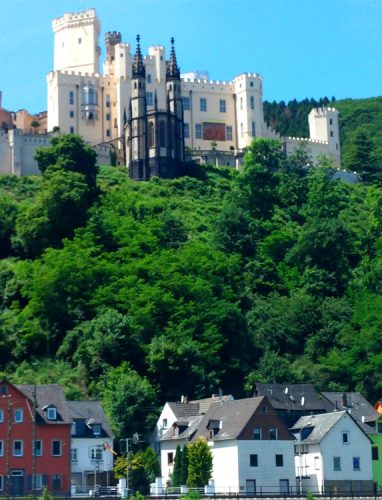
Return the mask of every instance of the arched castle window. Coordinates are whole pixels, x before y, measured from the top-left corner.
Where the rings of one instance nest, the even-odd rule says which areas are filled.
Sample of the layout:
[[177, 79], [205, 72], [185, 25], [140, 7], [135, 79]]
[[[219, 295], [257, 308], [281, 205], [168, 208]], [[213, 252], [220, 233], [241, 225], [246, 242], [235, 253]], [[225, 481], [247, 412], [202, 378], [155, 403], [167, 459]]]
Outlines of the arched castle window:
[[98, 95], [96, 90], [95, 89], [93, 84], [88, 84], [83, 87], [82, 94], [82, 104], [85, 105], [97, 105], [98, 101]]
[[149, 147], [154, 147], [155, 143], [154, 125], [155, 124], [151, 121], [149, 122], [148, 135], [148, 141]]
[[159, 125], [159, 144], [161, 147], [165, 147], [166, 145], [166, 137], [165, 126], [165, 122], [162, 120], [160, 120]]

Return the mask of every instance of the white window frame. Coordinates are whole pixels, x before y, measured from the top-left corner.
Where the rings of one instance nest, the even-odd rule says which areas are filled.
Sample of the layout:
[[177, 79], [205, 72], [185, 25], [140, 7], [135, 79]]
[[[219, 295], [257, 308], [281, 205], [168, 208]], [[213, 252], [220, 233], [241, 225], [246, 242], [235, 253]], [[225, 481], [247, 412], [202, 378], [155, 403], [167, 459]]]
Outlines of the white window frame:
[[182, 98], [183, 110], [190, 110], [191, 108], [191, 104], [190, 97], [188, 96], [183, 96]]
[[220, 99], [219, 102], [219, 111], [222, 113], [226, 113], [226, 100], [224, 99]]
[[[278, 440], [278, 431], [277, 427], [270, 427], [269, 430], [269, 440]], [[274, 433], [274, 438], [272, 437], [271, 439], [271, 433]]]
[[50, 420], [56, 420], [57, 418], [57, 409], [54, 407], [49, 407], [47, 410], [47, 419]]
[[19, 409], [19, 408], [14, 410], [13, 418], [13, 422], [16, 423], [23, 423], [24, 419], [23, 417], [24, 417], [23, 409]]
[[190, 136], [190, 130], [189, 123], [184, 122], [184, 138], [189, 138]]
[[[22, 457], [23, 455], [24, 448], [24, 444], [22, 440], [15, 440], [14, 439], [12, 448], [13, 456], [14, 457]], [[15, 453], [16, 448], [15, 447], [16, 442], [21, 444], [20, 449], [20, 453], [18, 454]]]
[[200, 111], [203, 112], [207, 112], [207, 98], [203, 97], [201, 97], [200, 100]]
[[[360, 471], [361, 469], [361, 461], [359, 456], [355, 457], [352, 458], [353, 466], [353, 471]], [[355, 460], [358, 460], [358, 467], [355, 467]]]
[[[341, 457], [339, 456], [333, 456], [333, 471], [341, 471]], [[336, 467], [336, 463], [337, 461], [337, 465]]]
[[[253, 439], [256, 440], [262, 440], [262, 428], [260, 427], [254, 427], [253, 430]], [[258, 431], [260, 432], [256, 433], [254, 432], [258, 430]], [[255, 439], [255, 436], [259, 436], [258, 438], [256, 437]]]
[[228, 141], [232, 141], [233, 139], [233, 127], [228, 125], [227, 127], [226, 125], [226, 140]]

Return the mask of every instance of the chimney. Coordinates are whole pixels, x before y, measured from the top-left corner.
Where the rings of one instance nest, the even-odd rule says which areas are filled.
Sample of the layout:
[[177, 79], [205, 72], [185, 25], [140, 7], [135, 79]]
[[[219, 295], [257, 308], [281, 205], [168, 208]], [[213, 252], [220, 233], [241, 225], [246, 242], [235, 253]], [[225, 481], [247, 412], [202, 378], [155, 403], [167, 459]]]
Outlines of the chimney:
[[188, 396], [182, 395], [181, 398], [181, 403], [188, 403], [189, 401], [189, 400]]
[[348, 406], [347, 394], [345, 391], [342, 395], [342, 404], [345, 408], [346, 407]]

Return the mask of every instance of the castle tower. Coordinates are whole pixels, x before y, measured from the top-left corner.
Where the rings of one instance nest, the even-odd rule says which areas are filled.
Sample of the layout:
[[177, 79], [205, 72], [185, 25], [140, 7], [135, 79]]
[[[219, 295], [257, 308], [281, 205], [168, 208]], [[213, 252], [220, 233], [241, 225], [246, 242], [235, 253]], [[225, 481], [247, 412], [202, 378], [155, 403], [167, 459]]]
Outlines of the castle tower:
[[169, 153], [176, 161], [180, 162], [184, 161], [184, 142], [183, 119], [183, 109], [181, 91], [181, 87], [180, 70], [177, 64], [176, 55], [174, 45], [174, 38], [171, 38], [171, 45], [170, 58], [167, 65], [166, 74], [166, 87], [168, 112], [172, 114], [175, 118], [174, 123], [171, 122], [169, 126], [169, 147], [173, 149], [174, 153]]
[[140, 38], [138, 34], [137, 39], [137, 45], [132, 67], [131, 96], [128, 121], [126, 127], [126, 140], [127, 162], [129, 169], [130, 176], [136, 180], [144, 180], [150, 177], [148, 169], [147, 132], [145, 68], [140, 47]]
[[100, 29], [100, 25], [94, 8], [75, 14], [68, 13], [61, 17], [53, 20], [52, 25], [54, 36], [54, 71], [64, 70], [94, 74], [99, 72], [99, 61], [100, 49], [98, 44]]
[[337, 166], [340, 166], [340, 147], [339, 124], [339, 112], [335, 108], [325, 107], [320, 108], [313, 108], [309, 114], [308, 119], [309, 122], [310, 138], [314, 140], [323, 141], [328, 143], [328, 153], [334, 160]]
[[106, 57], [106, 61], [104, 67], [104, 74], [114, 74], [115, 72], [114, 64], [115, 58], [115, 46], [121, 43], [122, 37], [120, 32], [112, 31], [114, 32], [107, 32], [105, 35]]

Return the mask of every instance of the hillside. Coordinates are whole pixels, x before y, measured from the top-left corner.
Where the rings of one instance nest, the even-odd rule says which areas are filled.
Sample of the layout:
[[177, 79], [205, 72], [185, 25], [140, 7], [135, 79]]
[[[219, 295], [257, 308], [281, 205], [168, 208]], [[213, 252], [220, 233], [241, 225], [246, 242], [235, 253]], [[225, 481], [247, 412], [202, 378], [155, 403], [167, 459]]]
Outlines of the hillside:
[[129, 180], [123, 168], [103, 167], [98, 175], [87, 146], [77, 144], [75, 135], [56, 139], [85, 149], [80, 163], [57, 158], [56, 151], [41, 154], [41, 163], [54, 161], [40, 178], [0, 178], [0, 360], [2, 373], [15, 382], [62, 382], [69, 397], [102, 398], [118, 437], [149, 430], [158, 409], [166, 399], [178, 399], [182, 393], [194, 398], [217, 393], [219, 388], [238, 397], [251, 394], [254, 381], [311, 382], [319, 389], [357, 389], [373, 401], [381, 396], [382, 299], [381, 188], [364, 184], [350, 185], [335, 181], [326, 165], [307, 171], [303, 153], [284, 161], [276, 141], [258, 140], [251, 148], [243, 171], [194, 167], [189, 176], [173, 180], [156, 179], [140, 183]]
[[363, 99], [330, 100], [326, 97], [318, 100], [312, 99], [305, 99], [299, 102], [295, 100], [286, 103], [282, 101], [280, 103], [274, 102], [264, 102], [264, 120], [284, 136], [309, 137], [308, 120], [308, 114], [312, 108], [323, 105], [336, 107], [339, 111], [341, 142], [341, 150], [344, 167], [351, 169], [352, 166], [348, 156], [354, 136], [359, 128], [366, 131], [370, 136], [375, 145], [379, 163], [382, 164], [382, 97]]

